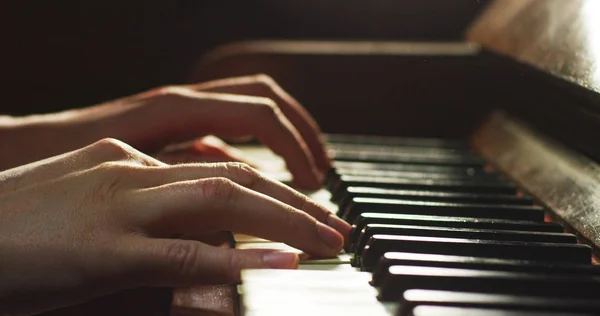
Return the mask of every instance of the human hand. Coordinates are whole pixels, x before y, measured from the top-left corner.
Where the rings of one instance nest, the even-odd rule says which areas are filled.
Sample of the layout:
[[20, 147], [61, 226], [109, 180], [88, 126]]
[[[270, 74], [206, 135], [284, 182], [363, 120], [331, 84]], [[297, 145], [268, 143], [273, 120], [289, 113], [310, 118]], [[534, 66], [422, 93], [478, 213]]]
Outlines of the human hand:
[[22, 118], [16, 130], [5, 139], [7, 148], [13, 148], [13, 154], [0, 158], [5, 166], [15, 166], [26, 162], [17, 155], [21, 151], [28, 162], [75, 149], [109, 136], [119, 139], [146, 153], [158, 153], [167, 145], [208, 135], [237, 139], [256, 138], [284, 158], [298, 188], [312, 190], [320, 187], [329, 165], [329, 161], [320, 138], [320, 129], [305, 109], [270, 78], [264, 75], [219, 80], [192, 85], [165, 87], [92, 107], [45, 115]]
[[228, 230], [283, 242], [317, 256], [328, 257], [339, 253], [350, 226], [304, 196], [280, 183], [267, 179], [253, 169], [238, 163], [168, 165], [142, 153], [121, 141], [103, 140], [81, 149], [0, 173], [0, 309], [0, 313], [17, 314], [35, 313], [83, 301], [93, 297], [139, 286], [176, 286], [238, 282], [241, 268], [295, 268], [298, 263], [298, 255], [267, 250], [242, 250], [214, 247], [197, 241], [171, 238], [183, 234], [195, 235], [213, 231]]
[[206, 162], [242, 162], [251, 166], [257, 168], [256, 162], [251, 159], [243, 152], [239, 149], [228, 144], [222, 140], [212, 135], [208, 135], [197, 139], [168, 146], [152, 156], [163, 162], [171, 164]]

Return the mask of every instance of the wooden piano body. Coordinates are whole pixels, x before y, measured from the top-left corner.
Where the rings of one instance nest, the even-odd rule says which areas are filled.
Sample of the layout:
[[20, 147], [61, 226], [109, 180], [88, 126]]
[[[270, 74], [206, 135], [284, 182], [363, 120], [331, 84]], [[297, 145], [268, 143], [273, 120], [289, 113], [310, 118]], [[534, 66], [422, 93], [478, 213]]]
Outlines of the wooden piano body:
[[[333, 41], [287, 40], [248, 41], [219, 46], [201, 59], [191, 73], [189, 80], [194, 82], [241, 75], [263, 73], [270, 75], [309, 109], [326, 133], [336, 133], [423, 137], [464, 138], [471, 140], [474, 149], [552, 211], [554, 220], [562, 222], [583, 241], [600, 250], [600, 148], [594, 145], [600, 133], [600, 21], [600, 7], [595, 0], [499, 0], [492, 3], [471, 25], [460, 42]], [[234, 285], [173, 290], [170, 315], [236, 315], [238, 311]], [[156, 297], [165, 297], [170, 290], [148, 291]], [[135, 300], [143, 301], [143, 296], [135, 296]]]
[[[265, 73], [271, 76], [306, 105], [326, 133], [339, 133], [428, 137], [469, 138], [474, 149], [553, 211], [553, 219], [563, 223], [596, 249], [600, 246], [600, 188], [600, 170], [597, 162], [600, 152], [593, 142], [600, 133], [600, 25], [593, 17], [600, 14], [600, 7], [591, 1], [512, 1], [495, 1], [468, 29], [463, 42], [281, 41], [257, 41], [239, 42], [219, 47], [201, 59], [190, 80], [201, 81], [230, 76]], [[206, 290], [179, 289], [174, 292], [172, 315], [218, 314], [237, 313], [234, 299], [226, 303], [207, 300]], [[228, 289], [221, 287], [219, 294]]]

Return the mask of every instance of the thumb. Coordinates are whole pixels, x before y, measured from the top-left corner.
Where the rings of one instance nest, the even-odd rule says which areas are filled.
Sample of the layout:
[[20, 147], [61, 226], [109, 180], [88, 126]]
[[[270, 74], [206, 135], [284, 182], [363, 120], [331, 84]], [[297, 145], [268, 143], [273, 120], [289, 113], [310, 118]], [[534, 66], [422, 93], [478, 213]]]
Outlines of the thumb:
[[224, 157], [234, 161], [244, 161], [245, 159], [243, 152], [236, 148], [229, 145], [219, 138], [212, 135], [208, 135], [194, 141], [194, 148], [198, 151], [210, 156]]
[[166, 163], [172, 164], [202, 162], [221, 162], [234, 161], [246, 163], [255, 167], [257, 163], [250, 161], [250, 157], [246, 157], [242, 151], [227, 144], [215, 136], [209, 135], [190, 142], [172, 145], [168, 146], [160, 152], [156, 154], [156, 158]]
[[128, 256], [128, 266], [126, 278], [132, 280], [135, 286], [175, 286], [240, 283], [240, 273], [242, 269], [296, 269], [299, 262], [298, 254], [294, 253], [276, 251], [269, 249], [255, 249], [243, 250], [213, 247], [194, 240], [166, 239], [156, 239], [140, 238], [128, 249], [132, 250]]

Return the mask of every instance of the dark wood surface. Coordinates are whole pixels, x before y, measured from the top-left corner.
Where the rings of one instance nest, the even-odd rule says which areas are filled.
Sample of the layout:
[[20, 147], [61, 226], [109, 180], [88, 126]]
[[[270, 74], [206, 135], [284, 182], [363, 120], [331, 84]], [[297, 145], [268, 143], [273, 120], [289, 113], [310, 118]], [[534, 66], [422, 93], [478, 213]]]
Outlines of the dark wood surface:
[[195, 59], [214, 47], [227, 42], [254, 39], [333, 39], [423, 40], [460, 39], [465, 28], [488, 0], [429, 0], [409, 1], [387, 0], [312, 0], [196, 1], [176, 0], [164, 1], [146, 0], [142, 1], [63, 1], [50, 3], [41, 1], [3, 1], [0, 7], [0, 35], [2, 41], [0, 82], [3, 100], [2, 112], [14, 114], [42, 113], [75, 107], [86, 106], [139, 92], [162, 85], [183, 83]]
[[[302, 49], [279, 43], [239, 43], [219, 49], [196, 68], [191, 81], [265, 72], [271, 75], [308, 107], [327, 132], [342, 132], [415, 136], [465, 136], [479, 127], [473, 138], [475, 147], [492, 163], [518, 182], [520, 186], [553, 211], [557, 220], [564, 222], [585, 241], [596, 247], [600, 246], [600, 205], [598, 201], [600, 182], [600, 168], [592, 158], [600, 158], [600, 147], [595, 145], [600, 134], [598, 53], [598, 28], [591, 17], [599, 10], [592, 0], [563, 1], [508, 0], [495, 2], [466, 34], [468, 39], [482, 45], [483, 51], [459, 57], [441, 53], [436, 56], [426, 56], [423, 51], [410, 54], [379, 53], [361, 54], [338, 48], [335, 54], [323, 52], [330, 43], [322, 43], [322, 48]], [[526, 120], [532, 125], [522, 123], [504, 114], [495, 114], [481, 126], [480, 119], [499, 107]]]
[[593, 0], [504, 0], [493, 3], [468, 30], [466, 39], [482, 44], [481, 69], [481, 86], [490, 97], [484, 100], [521, 117], [554, 138], [600, 162], [600, 147], [596, 145], [600, 135], [600, 22], [600, 2]]
[[174, 290], [172, 306], [170, 312], [170, 316], [234, 316], [238, 314], [238, 297], [235, 285], [223, 285], [221, 286], [212, 286], [180, 288]]
[[119, 316], [132, 315], [155, 316], [163, 316], [168, 315], [172, 304], [172, 289], [166, 288], [140, 288], [121, 292], [105, 296], [90, 300], [84, 303], [71, 306], [55, 310], [38, 315], [41, 316], [105, 316], [112, 315]]
[[600, 94], [600, 20], [600, 2], [593, 0], [504, 0], [493, 2], [473, 24], [467, 32], [467, 39], [481, 44], [485, 47], [498, 53], [527, 64], [532, 65], [566, 81]]
[[526, 124], [515, 119], [502, 112], [498, 112], [491, 116], [482, 126], [473, 137], [474, 148], [483, 155], [491, 163], [517, 182], [522, 188], [550, 209], [557, 218], [571, 227], [597, 250], [600, 249], [600, 165], [563, 145], [549, 138]]
[[301, 102], [317, 120], [324, 132], [439, 137], [464, 137], [474, 131], [478, 123], [490, 109], [480, 101], [484, 96], [478, 88], [478, 47], [463, 42], [453, 43], [324, 41], [253, 41], [237, 43], [218, 48], [201, 60], [190, 77], [189, 82], [203, 81], [226, 77], [265, 73], [271, 76], [286, 90]]

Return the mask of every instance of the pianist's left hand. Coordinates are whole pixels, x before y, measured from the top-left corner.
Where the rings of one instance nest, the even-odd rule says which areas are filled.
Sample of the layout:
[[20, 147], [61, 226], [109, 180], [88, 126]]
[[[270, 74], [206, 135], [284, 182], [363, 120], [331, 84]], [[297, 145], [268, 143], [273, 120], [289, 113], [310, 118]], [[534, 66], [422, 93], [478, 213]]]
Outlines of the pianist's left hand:
[[[253, 136], [283, 157], [292, 175], [297, 188], [312, 190], [320, 187], [329, 163], [320, 136], [320, 130], [312, 117], [301, 105], [267, 75], [255, 75], [243, 77], [231, 78], [184, 86], [163, 87], [91, 107], [43, 115], [36, 115], [3, 121], [0, 116], [0, 148], [10, 148], [10, 154], [0, 154], [0, 170], [6, 169], [76, 149], [107, 137], [116, 138], [142, 151], [166, 162], [177, 162], [194, 160], [194, 154], [212, 152], [227, 160], [242, 160], [236, 152], [215, 138], [205, 138], [208, 134], [233, 139], [247, 139]], [[164, 151], [165, 147], [172, 148], [175, 143], [197, 139], [186, 150]]]

